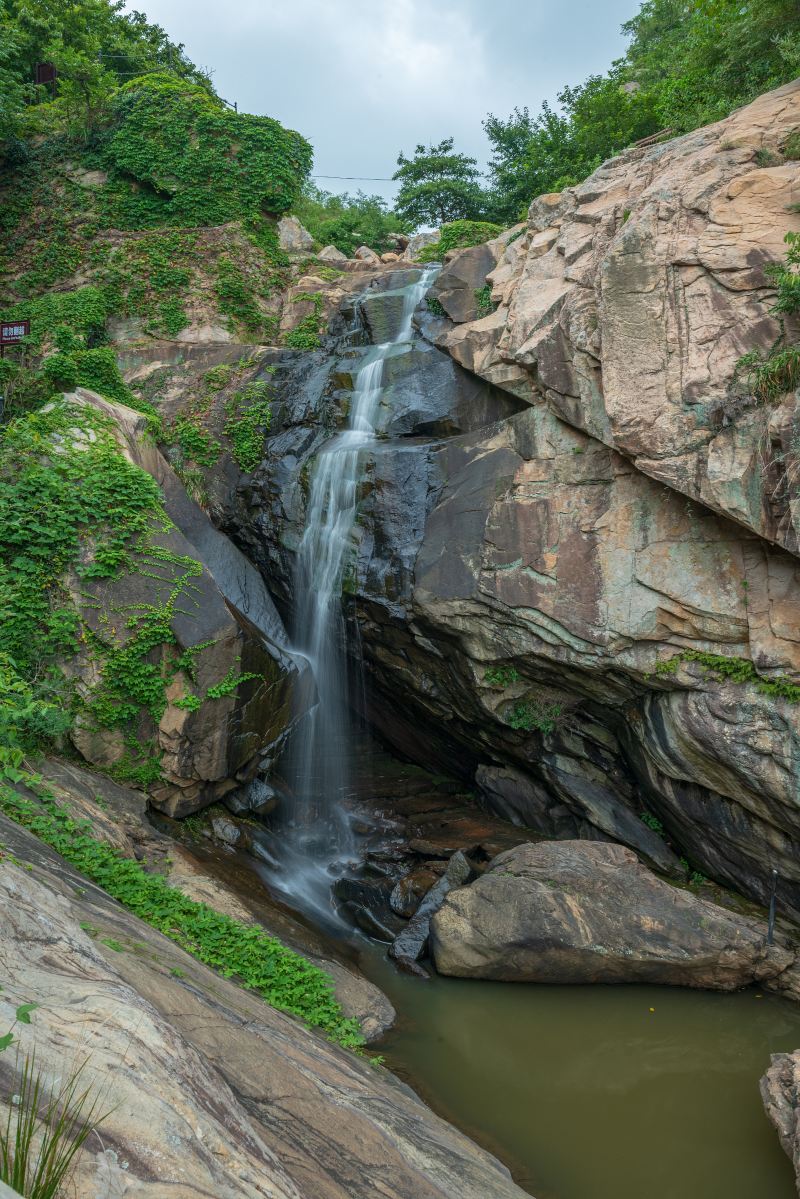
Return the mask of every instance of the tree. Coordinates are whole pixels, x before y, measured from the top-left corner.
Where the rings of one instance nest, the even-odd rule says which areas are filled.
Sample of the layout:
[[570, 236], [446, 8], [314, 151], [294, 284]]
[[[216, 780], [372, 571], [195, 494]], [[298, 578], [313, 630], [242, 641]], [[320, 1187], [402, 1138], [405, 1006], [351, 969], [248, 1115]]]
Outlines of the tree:
[[294, 210], [303, 224], [317, 241], [324, 245], [331, 244], [349, 256], [361, 245], [366, 245], [379, 253], [396, 248], [392, 235], [407, 232], [407, 226], [388, 206], [385, 200], [378, 195], [367, 195], [359, 190], [354, 196], [347, 194], [335, 195], [324, 191], [308, 183]]
[[398, 158], [398, 168], [393, 177], [400, 185], [395, 205], [396, 212], [414, 228], [427, 224], [437, 226], [458, 219], [480, 219], [483, 214], [485, 197], [479, 182], [480, 177], [475, 159], [453, 151], [454, 138], [445, 138], [439, 144], [426, 147], [418, 143], [412, 158], [408, 158], [401, 152]]

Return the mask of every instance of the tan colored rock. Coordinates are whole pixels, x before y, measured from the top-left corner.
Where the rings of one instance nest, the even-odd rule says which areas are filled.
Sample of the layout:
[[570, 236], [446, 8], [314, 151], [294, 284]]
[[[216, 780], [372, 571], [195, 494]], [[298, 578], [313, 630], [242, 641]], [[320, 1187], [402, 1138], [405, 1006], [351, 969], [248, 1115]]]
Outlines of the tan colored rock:
[[[132, 1199], [358, 1199], [374, 1199], [376, 1177], [385, 1199], [524, 1199], [501, 1164], [431, 1112], [394, 1076], [337, 1047], [208, 969], [112, 901], [24, 831], [0, 817], [0, 839], [20, 865], [7, 856], [0, 862], [0, 954], [4, 963], [0, 1026], [9, 1027], [16, 1004], [34, 999], [39, 1004], [28, 1025], [14, 1030], [23, 1054], [35, 1047], [37, 1064], [48, 1080], [63, 1076], [65, 1063], [85, 1064], [84, 1082], [93, 1086], [108, 1114], [98, 1135], [89, 1136], [72, 1184], [76, 1199], [124, 1194]], [[0, 1054], [0, 1079], [4, 1094], [13, 1093], [17, 1080], [15, 1054]]]
[[279, 247], [289, 253], [305, 253], [311, 251], [314, 245], [314, 240], [311, 234], [302, 225], [298, 218], [294, 216], [282, 216], [278, 222]]
[[476, 882], [450, 891], [430, 924], [431, 952], [438, 972], [463, 977], [555, 984], [648, 983], [731, 990], [780, 975], [794, 960], [794, 953], [766, 943], [766, 926], [761, 922], [727, 910], [662, 881], [640, 863], [635, 853], [621, 846], [576, 840], [522, 845], [498, 856]]
[[800, 1049], [791, 1053], [778, 1053], [771, 1056], [769, 1068], [760, 1081], [760, 1091], [766, 1115], [777, 1131], [782, 1147], [792, 1163], [794, 1169], [797, 1188], [800, 1194]]
[[399, 261], [401, 257], [400, 254], [393, 252], [384, 252], [380, 257], [381, 262], [387, 264]]
[[354, 251], [354, 258], [366, 263], [375, 264], [379, 263], [381, 260], [379, 256], [374, 250], [369, 247], [363, 245]]
[[347, 261], [347, 255], [343, 253], [334, 245], [328, 245], [321, 250], [317, 255], [319, 259], [325, 262], [338, 264]]
[[[502, 305], [491, 327], [481, 321], [439, 334], [438, 343], [490, 380], [531, 401], [544, 397], [562, 417], [631, 458], [640, 470], [794, 552], [800, 545], [792, 479], [800, 468], [796, 447], [771, 438], [774, 417], [766, 407], [745, 399], [732, 405], [730, 391], [738, 358], [749, 350], [768, 350], [779, 334], [765, 264], [783, 258], [786, 230], [800, 230], [800, 215], [790, 210], [800, 185], [800, 164], [795, 160], [759, 167], [756, 151], [777, 149], [800, 123], [800, 80], [764, 96], [720, 122], [665, 144], [634, 148], [610, 160], [578, 187], [535, 199], [530, 208], [527, 237], [511, 243], [490, 277], [494, 300]], [[794, 395], [781, 405], [787, 421], [797, 405]], [[458, 270], [458, 257], [436, 283], [446, 290], [449, 270]]]

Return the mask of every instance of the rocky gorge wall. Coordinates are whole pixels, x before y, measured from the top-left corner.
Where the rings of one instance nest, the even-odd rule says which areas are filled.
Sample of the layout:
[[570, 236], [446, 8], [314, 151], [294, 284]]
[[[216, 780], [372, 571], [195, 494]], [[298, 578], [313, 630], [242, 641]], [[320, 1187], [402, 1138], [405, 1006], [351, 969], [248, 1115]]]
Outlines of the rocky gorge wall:
[[[421, 339], [389, 360], [381, 445], [366, 469], [346, 590], [369, 681], [368, 716], [390, 745], [421, 764], [465, 777], [493, 810], [550, 836], [621, 840], [663, 870], [680, 873], [686, 862], [764, 902], [775, 868], [783, 909], [800, 916], [798, 716], [793, 687], [800, 679], [800, 593], [794, 529], [793, 432], [798, 397], [792, 393], [769, 405], [730, 392], [739, 355], [774, 343], [779, 328], [770, 312], [774, 291], [763, 268], [782, 254], [784, 232], [800, 227], [795, 210], [800, 167], [779, 152], [800, 121], [800, 83], [778, 90], [720, 123], [672, 142], [634, 148], [605, 165], [580, 187], [534, 200], [525, 227], [484, 246], [453, 253], [433, 287], [442, 317], [420, 311]], [[357, 346], [343, 342], [334, 366], [320, 352], [273, 364], [273, 423], [263, 463], [215, 513], [267, 576], [281, 607], [291, 610], [291, 562], [304, 522], [305, 491], [315, 452], [346, 413]], [[367, 328], [383, 341], [404, 271], [377, 274], [361, 308]], [[479, 318], [475, 294], [488, 279], [496, 309]], [[340, 330], [352, 322], [352, 298], [344, 300]]]

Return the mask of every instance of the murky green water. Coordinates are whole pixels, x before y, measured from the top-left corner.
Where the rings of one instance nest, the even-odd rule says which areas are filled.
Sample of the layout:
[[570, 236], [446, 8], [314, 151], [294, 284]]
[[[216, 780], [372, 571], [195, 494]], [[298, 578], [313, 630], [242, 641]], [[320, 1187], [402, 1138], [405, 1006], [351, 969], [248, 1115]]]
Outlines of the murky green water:
[[379, 1048], [390, 1068], [410, 1082], [430, 1105], [504, 1160], [522, 1186], [540, 1199], [794, 1199], [792, 1168], [763, 1112], [757, 1084], [773, 1052], [800, 1047], [800, 1007], [753, 991], [729, 995], [655, 987], [545, 987], [435, 978], [426, 984], [397, 974], [388, 963], [366, 953], [361, 967], [392, 999], [401, 1017]]

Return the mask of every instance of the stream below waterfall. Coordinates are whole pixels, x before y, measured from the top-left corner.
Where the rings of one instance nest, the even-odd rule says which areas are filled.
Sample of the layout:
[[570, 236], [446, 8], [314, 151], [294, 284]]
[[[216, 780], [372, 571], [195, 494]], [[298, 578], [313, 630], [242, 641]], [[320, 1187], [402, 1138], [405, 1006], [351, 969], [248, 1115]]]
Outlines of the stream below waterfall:
[[377, 945], [337, 920], [331, 895], [333, 881], [352, 866], [358, 844], [346, 798], [359, 789], [352, 752], [349, 701], [360, 682], [352, 677], [359, 655], [346, 653], [346, 631], [341, 600], [365, 454], [376, 447], [384, 368], [390, 355], [405, 352], [412, 334], [412, 314], [433, 276], [428, 270], [404, 290], [393, 337], [362, 351], [346, 424], [318, 451], [308, 494], [305, 531], [296, 557], [293, 649], [312, 666], [318, 700], [294, 737], [281, 769], [293, 802], [287, 819], [270, 830], [268, 848], [238, 876], [238, 886], [300, 912], [333, 951], [358, 960], [362, 972], [388, 995], [398, 1011], [397, 1025], [373, 1049], [434, 1108], [505, 1162], [520, 1185], [539, 1199], [793, 1199], [793, 1171], [761, 1106], [758, 1084], [772, 1053], [800, 1046], [800, 1007], [754, 990], [729, 995], [651, 986], [561, 987], [464, 981], [435, 976], [428, 982], [399, 973]]

